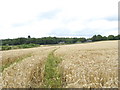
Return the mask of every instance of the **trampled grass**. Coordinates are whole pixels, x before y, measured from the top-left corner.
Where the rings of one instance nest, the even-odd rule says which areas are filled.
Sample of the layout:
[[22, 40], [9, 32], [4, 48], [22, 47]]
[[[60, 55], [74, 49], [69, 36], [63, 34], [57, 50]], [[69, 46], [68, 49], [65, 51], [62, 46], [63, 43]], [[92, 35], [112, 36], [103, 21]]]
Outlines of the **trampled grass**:
[[59, 69], [58, 68], [58, 64], [60, 63], [61, 59], [57, 57], [54, 56], [54, 54], [55, 50], [58, 50], [56, 49], [54, 50], [48, 55], [48, 56], [45, 66], [45, 70], [44, 75], [45, 75], [44, 79], [44, 83], [45, 87], [50, 88], [61, 88], [62, 86], [62, 76]]

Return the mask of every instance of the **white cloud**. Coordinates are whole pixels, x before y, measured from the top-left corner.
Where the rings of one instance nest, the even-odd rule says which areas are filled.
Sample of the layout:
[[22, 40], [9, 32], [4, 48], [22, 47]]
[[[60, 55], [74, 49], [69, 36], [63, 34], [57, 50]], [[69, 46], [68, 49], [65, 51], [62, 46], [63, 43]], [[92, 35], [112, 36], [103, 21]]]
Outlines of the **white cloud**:
[[[112, 0], [1, 0], [0, 3], [0, 13], [1, 11], [0, 18], [0, 27], [1, 33], [0, 38], [12, 38], [23, 37], [27, 37], [27, 35], [31, 35], [33, 37], [38, 37], [49, 36], [51, 32], [56, 31], [54, 30], [59, 30], [58, 32], [60, 33], [61, 31], [61, 36], [63, 36], [64, 34], [63, 30], [67, 30], [72, 33], [71, 34], [75, 35], [76, 32], [82, 32], [82, 35], [85, 36], [84, 32], [93, 32], [93, 34], [99, 34], [99, 33], [108, 35], [107, 31], [110, 34], [114, 34], [116, 35], [118, 24], [117, 20], [115, 20], [118, 14], [118, 1]], [[68, 36], [70, 35], [69, 33]]]
[[98, 29], [105, 30], [110, 29], [114, 29], [118, 27], [118, 21], [113, 21], [101, 20], [97, 20], [95, 21], [91, 21], [88, 25], [89, 28], [94, 29]]

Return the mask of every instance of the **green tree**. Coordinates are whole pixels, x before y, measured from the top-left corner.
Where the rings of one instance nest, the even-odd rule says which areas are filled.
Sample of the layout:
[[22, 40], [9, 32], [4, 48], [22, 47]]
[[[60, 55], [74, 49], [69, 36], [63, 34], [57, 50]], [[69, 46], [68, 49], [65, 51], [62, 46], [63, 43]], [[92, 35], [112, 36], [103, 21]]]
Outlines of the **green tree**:
[[102, 37], [103, 40], [107, 40], [107, 37], [105, 36]]
[[108, 38], [108, 40], [115, 40], [115, 39], [114, 35], [109, 35]]
[[96, 37], [98, 36], [94, 35], [91, 39], [93, 40], [91, 41], [96, 41]]
[[82, 42], [82, 43], [86, 41], [86, 38], [81, 38], [78, 40]]
[[96, 41], [101, 41], [102, 40], [102, 36], [101, 35], [97, 35], [96, 37]]

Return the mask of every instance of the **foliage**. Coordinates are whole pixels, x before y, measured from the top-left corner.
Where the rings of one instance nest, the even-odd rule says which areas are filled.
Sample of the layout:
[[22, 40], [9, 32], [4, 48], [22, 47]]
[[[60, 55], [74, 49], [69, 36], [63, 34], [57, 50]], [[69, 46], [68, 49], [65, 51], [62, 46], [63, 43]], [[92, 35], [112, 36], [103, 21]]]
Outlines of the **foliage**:
[[5, 46], [1, 46], [2, 48], [0, 49], [4, 50], [8, 50], [12, 49], [12, 47], [7, 45]]
[[2, 48], [0, 49], [5, 50], [18, 49], [27, 48], [38, 47], [40, 45], [36, 44], [23, 44], [21, 45], [15, 45], [11, 46], [7, 45], [1, 46]]
[[28, 37], [29, 38], [31, 38], [30, 34]]
[[95, 35], [90, 39], [93, 41], [97, 41], [110, 40], [120, 40], [120, 35], [115, 36], [113, 35], [109, 35], [108, 37], [99, 35]]
[[65, 42], [67, 44], [72, 44], [78, 42], [82, 42], [83, 43], [87, 41], [88, 40], [92, 40], [94, 42], [95, 41], [110, 40], [120, 40], [120, 35], [115, 36], [113, 35], [109, 35], [108, 37], [99, 35], [95, 35], [91, 38], [88, 38], [88, 39], [81, 37], [83, 38], [66, 38], [62, 37], [64, 38], [54, 37], [49, 37], [35, 38], [31, 38], [29, 35], [28, 38], [20, 37], [22, 38], [8, 39], [3, 39], [2, 42], [3, 47], [2, 48], [6, 50], [8, 50], [12, 48], [8, 46], [5, 45], [15, 46], [13, 45], [21, 45], [23, 46], [18, 46], [22, 48], [27, 48], [34, 47], [34, 44], [44, 45], [49, 44], [59, 44], [61, 42]]
[[36, 44], [21, 44], [23, 45], [18, 45], [19, 48], [27, 48], [38, 47], [40, 45]]
[[108, 38], [108, 40], [114, 40], [115, 39], [114, 35], [109, 35]]

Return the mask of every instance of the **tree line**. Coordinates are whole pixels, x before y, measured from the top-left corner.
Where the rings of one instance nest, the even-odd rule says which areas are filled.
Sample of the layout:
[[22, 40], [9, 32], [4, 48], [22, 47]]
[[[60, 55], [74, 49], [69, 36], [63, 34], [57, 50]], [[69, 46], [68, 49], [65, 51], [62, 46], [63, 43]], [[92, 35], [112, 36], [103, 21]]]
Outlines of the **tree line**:
[[41, 45], [54, 44], [60, 44], [58, 43], [63, 42], [67, 44], [71, 44], [79, 42], [79, 43], [83, 43], [89, 41], [95, 42], [96, 41], [111, 40], [120, 40], [120, 35], [114, 36], [115, 35], [110, 35], [107, 37], [108, 36], [97, 35], [92, 36], [94, 37], [88, 38], [83, 38], [85, 37], [81, 38], [67, 38], [53, 37], [49, 37], [35, 38], [31, 38], [29, 35], [27, 38], [21, 37], [22, 38], [8, 39], [2, 39], [2, 45], [15, 45], [30, 44], [37, 44]]

